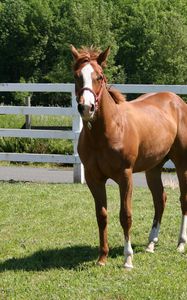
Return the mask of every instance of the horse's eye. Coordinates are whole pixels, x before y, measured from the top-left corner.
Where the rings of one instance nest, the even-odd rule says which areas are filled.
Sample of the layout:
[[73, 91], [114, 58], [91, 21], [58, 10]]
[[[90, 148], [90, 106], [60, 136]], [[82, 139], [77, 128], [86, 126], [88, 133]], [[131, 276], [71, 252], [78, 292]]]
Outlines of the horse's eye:
[[98, 75], [97, 78], [98, 81], [103, 79], [102, 75]]

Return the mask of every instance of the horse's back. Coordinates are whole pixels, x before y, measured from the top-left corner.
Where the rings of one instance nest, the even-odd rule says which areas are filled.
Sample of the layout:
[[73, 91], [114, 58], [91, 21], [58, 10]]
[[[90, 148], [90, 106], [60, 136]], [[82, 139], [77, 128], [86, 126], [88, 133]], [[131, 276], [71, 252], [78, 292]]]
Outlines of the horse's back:
[[[185, 130], [187, 131], [187, 105], [179, 96], [174, 93], [170, 92], [161, 92], [157, 93], [150, 93], [142, 95], [136, 99], [131, 101], [130, 104], [135, 110], [135, 111], [138, 110], [140, 114], [146, 112], [146, 113], [150, 111], [153, 115], [156, 114], [161, 116], [164, 114], [166, 118], [167, 118], [176, 123], [177, 129], [177, 133], [181, 133], [179, 132]], [[147, 117], [149, 117], [148, 114]]]
[[153, 105], [153, 106], [162, 108], [166, 106], [167, 105], [172, 105], [174, 109], [175, 107], [177, 110], [177, 106], [180, 110], [180, 107], [184, 107], [182, 108], [187, 109], [187, 105], [186, 104], [179, 96], [172, 92], [160, 92], [156, 93], [150, 93], [144, 94], [133, 100], [130, 103], [135, 106], [141, 106], [141, 107], [149, 105]]

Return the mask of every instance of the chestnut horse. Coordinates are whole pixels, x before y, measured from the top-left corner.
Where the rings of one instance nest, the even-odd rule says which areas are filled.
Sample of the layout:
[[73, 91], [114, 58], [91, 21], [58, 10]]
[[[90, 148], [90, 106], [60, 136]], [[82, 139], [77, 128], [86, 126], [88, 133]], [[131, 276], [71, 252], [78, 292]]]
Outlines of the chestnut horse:
[[74, 58], [74, 67], [75, 85], [78, 104], [78, 109], [83, 121], [83, 128], [79, 137], [78, 152], [85, 169], [85, 178], [88, 186], [95, 200], [96, 214], [99, 229], [100, 249], [98, 261], [98, 265], [104, 265], [108, 256], [107, 227], [107, 202], [105, 185], [108, 178], [112, 179], [119, 185], [120, 195], [120, 222], [124, 232], [125, 243], [124, 248], [125, 261], [124, 266], [128, 268], [132, 268], [133, 251], [130, 238], [130, 230], [132, 222], [132, 206], [131, 202], [132, 192], [132, 173], [145, 171], [148, 186], [152, 194], [155, 211], [152, 228], [150, 232], [147, 251], [154, 252], [154, 247], [158, 240], [159, 231], [166, 200], [166, 196], [161, 178], [161, 171], [164, 164], [170, 158], [175, 165], [179, 181], [182, 216], [182, 221], [178, 244], [178, 250], [183, 253], [187, 238], [187, 106], [181, 98], [175, 94], [170, 92], [151, 93], [142, 96], [128, 103], [120, 92], [107, 86], [103, 70], [109, 51], [109, 47], [102, 53], [89, 49], [83, 48], [78, 50], [72, 45], [71, 50]]

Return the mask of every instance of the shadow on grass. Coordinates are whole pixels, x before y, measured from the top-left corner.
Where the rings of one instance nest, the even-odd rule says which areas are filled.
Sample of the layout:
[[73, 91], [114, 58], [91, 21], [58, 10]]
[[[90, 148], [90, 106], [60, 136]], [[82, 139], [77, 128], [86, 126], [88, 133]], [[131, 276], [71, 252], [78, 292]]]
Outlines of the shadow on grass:
[[[11, 270], [15, 271], [17, 270], [32, 271], [43, 271], [56, 268], [57, 269], [61, 268], [68, 269], [76, 269], [81, 267], [84, 263], [89, 262], [96, 262], [98, 255], [98, 248], [94, 247], [86, 246], [82, 245], [78, 246], [69, 247], [62, 249], [41, 250], [36, 252], [29, 256], [21, 258], [12, 258], [0, 263], [0, 271], [1, 273], [7, 270]], [[109, 257], [114, 258], [119, 256], [123, 256], [123, 247], [115, 247], [110, 249]], [[138, 246], [134, 245], [134, 253], [142, 252], [143, 244]]]
[[3, 272], [7, 270], [15, 270], [36, 271], [43, 271], [49, 269], [57, 268], [71, 269], [75, 269], [85, 262], [94, 261], [97, 257], [98, 252], [97, 248], [81, 245], [79, 246], [75, 246], [62, 249], [40, 250], [28, 256], [21, 258], [12, 258], [0, 263], [0, 272]]

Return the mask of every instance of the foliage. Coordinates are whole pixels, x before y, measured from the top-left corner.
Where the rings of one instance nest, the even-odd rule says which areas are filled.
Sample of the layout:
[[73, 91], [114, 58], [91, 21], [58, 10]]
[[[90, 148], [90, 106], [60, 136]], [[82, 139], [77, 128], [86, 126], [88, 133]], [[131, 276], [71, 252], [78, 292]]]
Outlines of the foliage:
[[132, 2], [127, 1], [123, 4], [125, 12], [124, 18], [120, 20], [116, 30], [118, 34], [120, 46], [116, 60], [124, 65], [127, 75], [127, 83], [146, 83], [169, 84], [185, 84], [187, 81], [187, 20], [184, 10], [184, 7], [186, 12], [187, 4], [183, 1], [170, 1], [158, 0], [154, 1], [148, 0], [141, 0]]
[[111, 54], [109, 60], [108, 66], [109, 66], [107, 75], [110, 81], [119, 82], [121, 81], [120, 77], [123, 73], [120, 66], [115, 66], [114, 57], [117, 51], [118, 47], [116, 41], [115, 36], [111, 29], [112, 27], [111, 16], [113, 12], [113, 4], [111, 0], [109, 1], [102, 0], [102, 1], [97, 0], [93, 2], [92, 0], [75, 1], [71, 1], [67, 0], [66, 4], [63, 8], [61, 16], [61, 22], [63, 30], [62, 41], [62, 52], [63, 60], [61, 56], [58, 58], [60, 59], [52, 72], [48, 76], [49, 79], [57, 81], [66, 82], [67, 80], [72, 81], [73, 79], [71, 70], [72, 60], [71, 54], [69, 49], [69, 45], [73, 44], [77, 47], [86, 46], [90, 46], [94, 44], [94, 46], [104, 49], [111, 45]]
[[[123, 0], [98, 0], [94, 1], [88, 0], [16, 0], [0, 0], [0, 82], [73, 82], [71, 67], [72, 63], [72, 57], [68, 45], [73, 44], [77, 47], [84, 45], [95, 45], [103, 50], [111, 44], [111, 51], [106, 72], [109, 82], [118, 83], [148, 83], [171, 84], [187, 84], [187, 5], [186, 0], [141, 0], [137, 1]], [[33, 94], [33, 103], [63, 104], [67, 105], [70, 98], [66, 95], [63, 99], [56, 94], [37, 96]], [[24, 98], [6, 94], [1, 96], [1, 101], [7, 103], [13, 102], [22, 103]]]
[[154, 299], [161, 300], [186, 299], [187, 290], [186, 279], [186, 252], [182, 255], [176, 252], [176, 246], [180, 224], [180, 205], [178, 199], [179, 193], [178, 189], [173, 190], [167, 189], [168, 201], [162, 224], [159, 244], [154, 254], [144, 253], [153, 216], [153, 206], [150, 200], [150, 194], [146, 188], [139, 188], [134, 191], [132, 242], [135, 253], [134, 258], [134, 269], [130, 271], [123, 270], [123, 236], [119, 220], [119, 194], [116, 186], [107, 186], [109, 219], [109, 232], [110, 252], [107, 265], [102, 268], [95, 266], [98, 252], [98, 231], [95, 216], [94, 202], [86, 185], [59, 184], [46, 184], [0, 183], [1, 204], [0, 221], [1, 226], [0, 245], [0, 299], [28, 299], [32, 300], [39, 299], [88, 299], [93, 300], [104, 299], [118, 299], [129, 300]]
[[[26, 100], [30, 95], [31, 98], [32, 93], [26, 92], [14, 92], [13, 94], [12, 92], [12, 97], [14, 97], [14, 104], [16, 105], [20, 105], [24, 106], [27, 103]], [[20, 83], [25, 83], [25, 82], [24, 78], [20, 78]]]
[[[39, 75], [43, 72], [46, 67], [46, 63], [47, 49], [50, 45], [51, 41], [51, 37], [50, 35], [52, 26], [53, 18], [51, 11], [48, 6], [47, 1], [40, 1], [32, 0], [26, 1], [20, 0], [16, 1], [12, 0], [4, 0], [1, 6], [0, 17], [0, 55], [1, 59], [0, 64], [0, 79], [6, 82], [18, 82], [22, 76], [27, 82], [33, 78], [39, 79]], [[6, 66], [8, 61], [8, 67]], [[50, 53], [54, 55], [53, 52]]]

